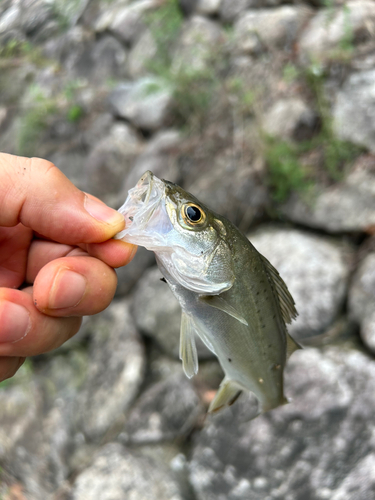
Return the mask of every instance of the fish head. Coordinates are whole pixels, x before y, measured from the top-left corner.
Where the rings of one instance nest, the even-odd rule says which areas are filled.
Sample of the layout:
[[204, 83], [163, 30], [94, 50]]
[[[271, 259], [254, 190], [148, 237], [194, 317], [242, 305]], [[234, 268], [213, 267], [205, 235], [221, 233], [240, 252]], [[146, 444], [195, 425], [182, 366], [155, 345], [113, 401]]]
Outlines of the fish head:
[[217, 294], [230, 288], [235, 280], [231, 264], [231, 252], [226, 238], [227, 232], [224, 223], [217, 216], [190, 194], [172, 182], [159, 179], [148, 170], [141, 178], [133, 189], [129, 191], [127, 200], [119, 210], [125, 217], [126, 229], [118, 234], [116, 238], [144, 247], [155, 252], [160, 267], [179, 284], [195, 292], [209, 294]]

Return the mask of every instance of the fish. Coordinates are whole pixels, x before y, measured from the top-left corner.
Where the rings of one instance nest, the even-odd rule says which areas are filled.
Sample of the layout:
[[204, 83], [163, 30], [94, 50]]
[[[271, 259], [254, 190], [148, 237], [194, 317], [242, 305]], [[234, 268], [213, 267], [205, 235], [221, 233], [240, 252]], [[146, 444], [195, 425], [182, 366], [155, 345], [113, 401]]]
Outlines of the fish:
[[129, 190], [127, 199], [119, 211], [125, 217], [125, 229], [114, 238], [145, 247], [154, 252], [159, 269], [182, 309], [180, 336], [180, 357], [185, 375], [190, 378], [198, 372], [198, 359], [196, 345], [196, 334], [217, 357], [225, 374], [217, 392], [208, 409], [210, 414], [233, 404], [244, 390], [252, 392], [258, 400], [260, 414], [287, 403], [283, 386], [283, 373], [288, 357], [301, 346], [288, 334], [286, 325], [296, 318], [297, 314], [294, 301], [279, 273], [264, 256], [259, 253], [244, 234], [226, 218], [211, 210], [193, 196], [174, 183], [157, 178], [151, 171], [147, 171], [133, 188]]

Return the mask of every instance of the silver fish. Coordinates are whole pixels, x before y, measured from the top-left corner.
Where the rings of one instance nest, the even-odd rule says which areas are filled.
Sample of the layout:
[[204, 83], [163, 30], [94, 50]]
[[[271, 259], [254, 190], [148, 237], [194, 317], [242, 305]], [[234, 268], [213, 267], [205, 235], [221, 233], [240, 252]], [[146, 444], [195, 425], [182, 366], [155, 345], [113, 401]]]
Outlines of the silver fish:
[[125, 217], [127, 227], [115, 237], [144, 247], [155, 252], [157, 263], [165, 279], [182, 308], [182, 316], [180, 338], [180, 356], [185, 374], [190, 378], [199, 371], [195, 337], [196, 333], [217, 357], [224, 371], [225, 376], [214, 399], [209, 408], [210, 413], [232, 404], [244, 389], [254, 392], [259, 402], [262, 413], [287, 402], [283, 389], [283, 373], [287, 357], [300, 346], [288, 335], [286, 327], [297, 315], [293, 299], [276, 269], [256, 250], [245, 236], [227, 219], [211, 211], [194, 197], [175, 184], [157, 178], [148, 170], [130, 192], [124, 204], [119, 210]]

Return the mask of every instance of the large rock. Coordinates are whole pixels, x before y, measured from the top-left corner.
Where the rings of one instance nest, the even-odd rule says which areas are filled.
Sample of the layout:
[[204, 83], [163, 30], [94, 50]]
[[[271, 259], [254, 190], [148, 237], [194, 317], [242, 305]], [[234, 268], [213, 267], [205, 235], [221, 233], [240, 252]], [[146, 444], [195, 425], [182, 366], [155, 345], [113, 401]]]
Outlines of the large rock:
[[104, 500], [124, 499], [139, 500], [154, 500], [158, 498], [172, 500], [182, 500], [180, 489], [171, 472], [165, 467], [151, 458], [142, 456], [131, 450], [124, 448], [118, 444], [109, 444], [102, 448], [96, 455], [92, 464], [77, 477], [72, 488], [71, 500], [95, 500], [99, 499]]
[[360, 324], [360, 331], [362, 338], [366, 345], [370, 348], [372, 352], [375, 352], [375, 313], [374, 309], [375, 301], [375, 253], [370, 253], [360, 264], [354, 275], [349, 292], [349, 311], [351, 316], [356, 322]]
[[88, 370], [86, 383], [81, 392], [79, 409], [80, 415], [80, 427], [88, 438], [92, 440], [98, 440], [116, 423], [123, 419], [124, 412], [128, 409], [135, 398], [142, 382], [145, 366], [145, 360], [144, 349], [128, 310], [127, 302], [123, 301], [112, 302], [109, 309], [91, 318], [91, 330], [93, 334], [93, 340], [90, 355], [91, 362]]
[[311, 138], [316, 129], [318, 122], [317, 114], [300, 98], [294, 97], [277, 101], [265, 115], [263, 121], [263, 129], [266, 134], [270, 136], [280, 138], [286, 140], [306, 140]]
[[347, 283], [350, 271], [350, 260], [351, 252], [338, 241], [325, 237], [314, 235], [295, 229], [265, 227], [249, 235], [249, 239], [259, 252], [265, 256], [279, 272], [286, 283], [295, 301], [299, 316], [288, 328], [289, 332], [296, 338], [300, 339], [323, 332], [338, 316], [345, 299]]
[[[156, 340], [158, 344], [165, 352], [174, 357], [178, 357], [179, 352], [181, 314], [181, 308], [176, 298], [174, 297], [167, 284], [161, 281], [162, 275], [158, 268], [154, 267], [146, 271], [140, 280], [133, 296], [133, 301], [132, 310], [138, 328], [148, 336]], [[212, 357], [213, 355], [198, 338], [197, 343], [198, 354], [202, 358]]]
[[155, 264], [154, 254], [142, 247], [138, 247], [136, 254], [130, 263], [115, 270], [117, 275], [118, 281], [116, 292], [116, 296], [119, 297], [123, 296], [130, 292], [134, 286], [143, 274], [145, 270]]
[[[374, 100], [375, 90], [375, 70], [370, 70], [352, 74], [346, 81], [341, 90], [337, 93], [333, 110], [333, 124], [335, 132], [339, 138], [350, 141], [361, 146], [368, 148], [371, 152], [375, 153], [375, 104]], [[374, 13], [374, 23], [375, 21], [375, 3], [373, 3]]]
[[350, 51], [358, 44], [371, 40], [371, 31], [369, 28], [375, 21], [375, 3], [371, 0], [354, 0], [346, 2], [334, 9], [330, 7], [323, 9], [312, 19], [300, 38], [298, 46], [299, 48], [301, 61], [306, 64], [315, 63], [323, 63], [350, 55]]
[[286, 394], [293, 399], [291, 403], [260, 416], [249, 423], [252, 408], [250, 404], [240, 399], [229, 409], [208, 420], [202, 432], [195, 437], [195, 445], [190, 467], [190, 477], [198, 500], [262, 500], [266, 499], [297, 500], [304, 498], [344, 500], [350, 498], [358, 500], [368, 500], [372, 498], [374, 489], [375, 443], [374, 437], [375, 425], [374, 417], [375, 405], [373, 390], [375, 379], [375, 362], [360, 352], [343, 347], [329, 347], [324, 350], [306, 349], [292, 355], [286, 370]]
[[145, 77], [135, 82], [129, 82], [121, 84], [113, 90], [109, 97], [109, 101], [114, 114], [129, 121], [135, 126], [148, 131], [154, 131], [165, 125], [170, 117], [171, 108], [172, 104], [173, 92], [168, 82], [162, 79], [155, 77]]
[[177, 182], [179, 175], [177, 161], [180, 142], [181, 144], [181, 133], [175, 129], [165, 129], [156, 133], [147, 143], [144, 149], [137, 158], [132, 168], [124, 179], [122, 193], [124, 202], [130, 189], [133, 188], [141, 177], [149, 169], [159, 178], [168, 180], [172, 182]]
[[284, 6], [273, 9], [263, 9], [248, 11], [239, 18], [235, 24], [234, 29], [234, 35], [236, 46], [236, 50], [241, 53], [251, 53], [260, 50], [259, 43], [267, 49], [273, 49], [277, 48], [291, 51], [300, 31], [313, 12], [308, 8], [304, 6]]
[[220, 6], [220, 18], [225, 22], [233, 22], [238, 16], [243, 15], [246, 10], [258, 5], [260, 0], [222, 0]]
[[375, 161], [372, 155], [366, 155], [359, 157], [344, 180], [329, 187], [317, 187], [317, 192], [314, 199], [308, 203], [295, 193], [281, 208], [283, 214], [293, 222], [335, 233], [342, 232], [373, 232], [375, 225]]
[[[0, 442], [9, 446], [6, 455], [1, 461], [2, 466], [12, 478], [8, 483], [10, 490], [18, 484], [24, 493], [26, 498], [35, 499], [43, 498], [52, 499], [55, 492], [65, 484], [70, 473], [69, 458], [74, 448], [75, 428], [79, 395], [87, 370], [87, 358], [84, 354], [72, 352], [61, 356], [48, 357], [41, 363], [38, 373], [34, 374], [30, 371], [16, 375], [13, 384], [19, 382], [20, 376], [24, 378], [23, 382], [3, 394], [7, 396], [6, 402], [1, 401], [0, 415], [6, 420], [1, 422], [1, 429], [8, 434], [4, 441], [0, 435]], [[10, 419], [11, 428], [7, 428], [6, 417]], [[22, 407], [22, 398], [27, 405]], [[12, 409], [18, 411], [11, 415]], [[36, 406], [39, 410], [35, 414]]]
[[131, 45], [135, 42], [142, 32], [145, 27], [145, 15], [151, 10], [159, 6], [157, 0], [144, 0], [132, 2], [126, 1], [115, 2], [113, 5], [106, 5], [101, 8], [101, 13], [94, 22], [94, 29], [98, 32], [103, 32], [107, 30], [112, 32], [125, 43]]
[[147, 28], [134, 45], [129, 53], [128, 66], [129, 75], [133, 79], [143, 77], [150, 73], [149, 67], [152, 60], [157, 53], [157, 45], [152, 35], [151, 31]]
[[85, 163], [86, 185], [86, 189], [92, 194], [106, 201], [110, 195], [119, 193], [124, 180], [131, 169], [136, 158], [143, 148], [143, 143], [138, 136], [135, 130], [127, 124], [123, 123], [115, 123], [110, 130], [108, 135], [100, 140], [93, 148]]
[[206, 71], [210, 64], [213, 54], [222, 40], [222, 32], [219, 24], [204, 17], [196, 15], [188, 20], [185, 24], [178, 42], [176, 48], [172, 62], [172, 72], [180, 72], [193, 75], [197, 73]]
[[185, 375], [180, 373], [179, 375], [173, 375], [166, 379], [152, 385], [144, 392], [132, 409], [127, 420], [124, 431], [121, 435], [122, 439], [133, 444], [139, 444], [161, 442], [186, 437], [196, 425], [198, 418], [202, 416], [204, 411], [192, 383]]

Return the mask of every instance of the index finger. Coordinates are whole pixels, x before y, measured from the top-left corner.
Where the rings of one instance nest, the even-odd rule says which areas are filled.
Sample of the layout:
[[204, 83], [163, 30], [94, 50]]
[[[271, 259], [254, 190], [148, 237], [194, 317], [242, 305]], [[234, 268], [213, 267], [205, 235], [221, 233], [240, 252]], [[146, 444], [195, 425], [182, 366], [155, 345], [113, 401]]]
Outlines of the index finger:
[[124, 228], [124, 220], [123, 216], [94, 197], [84, 193], [74, 186], [65, 175], [50, 162], [46, 160], [35, 158], [26, 158], [5, 154], [0, 154], [0, 226], [12, 227], [20, 222], [24, 225], [45, 236], [57, 242], [69, 244], [101, 242], [107, 240]]

